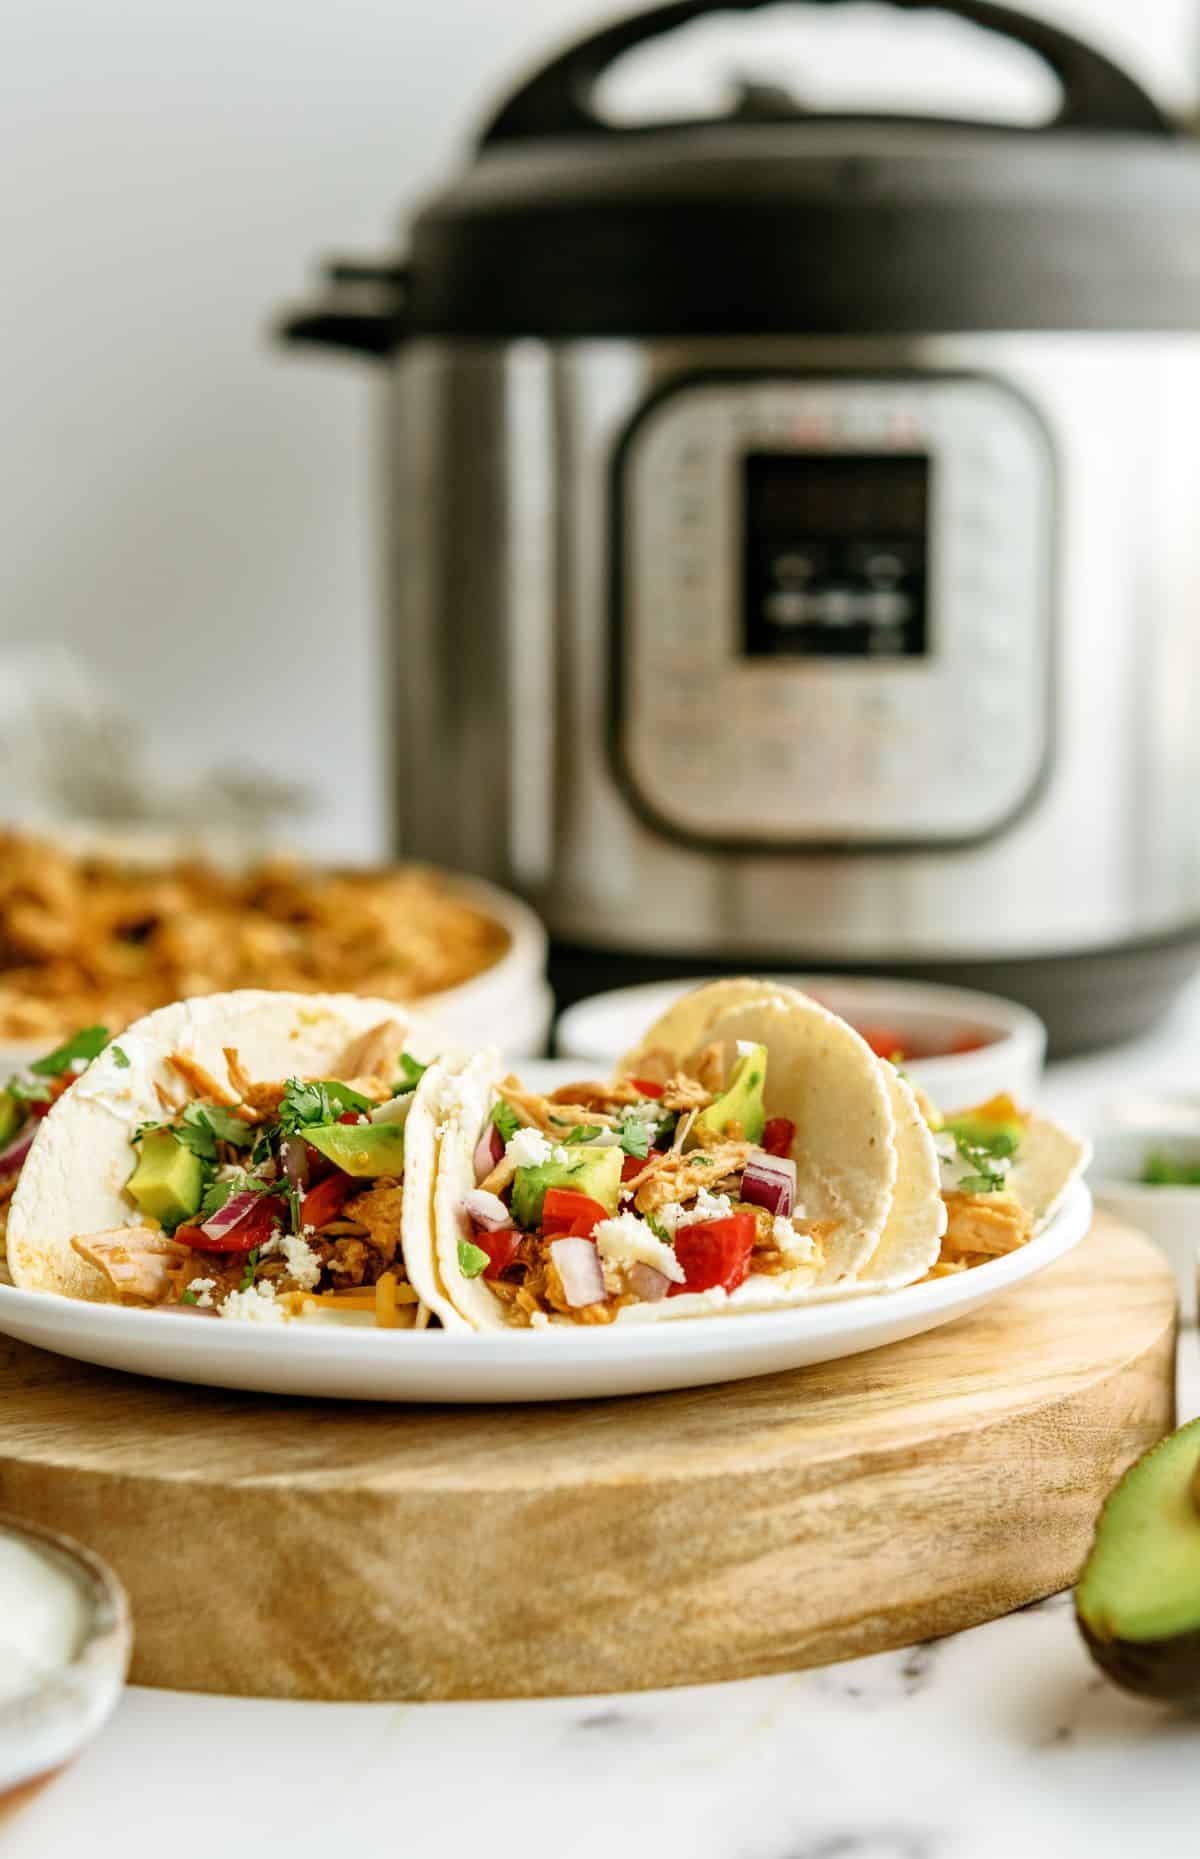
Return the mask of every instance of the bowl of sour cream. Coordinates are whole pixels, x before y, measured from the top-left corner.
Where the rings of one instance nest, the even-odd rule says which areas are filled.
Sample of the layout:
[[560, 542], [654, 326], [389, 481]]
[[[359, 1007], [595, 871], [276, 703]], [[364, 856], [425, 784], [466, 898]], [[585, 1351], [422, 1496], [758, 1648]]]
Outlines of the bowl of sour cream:
[[97, 1557], [69, 1539], [0, 1514], [0, 1819], [70, 1762], [96, 1734], [113, 1711], [124, 1685], [132, 1639], [126, 1594], [115, 1576]]

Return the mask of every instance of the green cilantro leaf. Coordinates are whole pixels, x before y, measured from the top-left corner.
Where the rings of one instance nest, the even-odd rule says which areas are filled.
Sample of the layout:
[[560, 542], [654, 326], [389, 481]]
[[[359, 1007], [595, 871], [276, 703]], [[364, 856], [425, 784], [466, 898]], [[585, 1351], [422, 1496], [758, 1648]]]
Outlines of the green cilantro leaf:
[[976, 1172], [968, 1175], [957, 1183], [958, 1191], [969, 1194], [982, 1194], [1001, 1191], [1005, 1188], [1007, 1171], [1006, 1161], [1016, 1150], [1018, 1143], [1011, 1131], [999, 1130], [991, 1135], [973, 1135], [969, 1138], [957, 1131], [953, 1131], [955, 1144], [960, 1157]]
[[620, 1146], [626, 1155], [639, 1159], [646, 1159], [655, 1132], [656, 1124], [646, 1120], [637, 1106], [624, 1110], [617, 1132]]
[[489, 1262], [489, 1256], [487, 1252], [471, 1242], [459, 1239], [458, 1244], [458, 1262], [464, 1276], [469, 1279], [479, 1276]]
[[254, 1248], [248, 1254], [242, 1278], [239, 1285], [239, 1290], [244, 1291], [249, 1290], [255, 1282], [255, 1274], [259, 1259], [259, 1248]]
[[7, 1085], [7, 1093], [19, 1102], [34, 1103], [46, 1103], [51, 1101], [51, 1090], [49, 1084], [37, 1079], [29, 1080], [14, 1075]]
[[53, 1051], [32, 1063], [29, 1068], [36, 1075], [42, 1077], [56, 1077], [62, 1075], [76, 1060], [83, 1059], [90, 1061], [108, 1044], [109, 1036], [107, 1028], [99, 1024], [84, 1029]]
[[327, 1080], [308, 1081], [292, 1078], [287, 1081], [279, 1110], [280, 1127], [285, 1135], [292, 1135], [307, 1127], [334, 1122], [345, 1112], [366, 1113], [372, 1108], [371, 1100], [339, 1081]]
[[119, 1069], [130, 1069], [130, 1060], [121, 1046], [113, 1044], [112, 1051], [114, 1062]]
[[504, 1100], [498, 1099], [492, 1110], [491, 1119], [506, 1144], [511, 1140], [521, 1126], [520, 1118]]
[[197, 1305], [198, 1301], [197, 1294], [189, 1288], [181, 1292], [180, 1301], [182, 1303], [192, 1305]]
[[578, 1144], [590, 1142], [602, 1133], [602, 1126], [596, 1125], [575, 1125], [563, 1140], [567, 1143]]
[[416, 1087], [428, 1066], [415, 1059], [411, 1054], [403, 1052], [398, 1062], [399, 1069], [397, 1079], [393, 1087], [394, 1095], [400, 1095]]
[[[221, 1140], [237, 1148], [248, 1148], [254, 1140], [254, 1132], [251, 1126], [221, 1106], [192, 1103], [187, 1106], [178, 1122], [170, 1126], [177, 1140], [203, 1160], [213, 1162], [217, 1160], [217, 1141]], [[135, 1134], [135, 1141], [151, 1126], [142, 1125]]]

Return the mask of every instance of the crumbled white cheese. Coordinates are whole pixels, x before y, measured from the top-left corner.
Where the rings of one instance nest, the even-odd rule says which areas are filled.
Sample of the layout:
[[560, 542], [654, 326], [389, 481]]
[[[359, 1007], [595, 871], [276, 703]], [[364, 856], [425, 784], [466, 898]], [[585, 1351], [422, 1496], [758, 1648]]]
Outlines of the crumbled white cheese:
[[536, 1309], [530, 1315], [530, 1327], [537, 1329], [548, 1329], [550, 1325], [550, 1319], [546, 1313]]
[[197, 1308], [208, 1309], [213, 1308], [213, 1300], [212, 1293], [216, 1286], [216, 1279], [199, 1277], [191, 1280], [186, 1289], [193, 1294], [193, 1300]]
[[[955, 1191], [963, 1181], [980, 1173], [980, 1167], [961, 1155], [955, 1138], [951, 1132], [943, 1131], [934, 1134], [934, 1144], [939, 1158], [942, 1190]], [[1007, 1173], [1012, 1163], [1012, 1157], [990, 1157], [990, 1170], [1002, 1175]]]
[[773, 1222], [772, 1232], [774, 1241], [780, 1252], [796, 1264], [811, 1262], [817, 1256], [817, 1246], [811, 1234], [800, 1232], [793, 1223], [793, 1219], [777, 1215]]
[[284, 1235], [279, 1243], [290, 1275], [301, 1290], [314, 1290], [321, 1275], [321, 1260], [302, 1237]]
[[630, 1117], [626, 1119], [624, 1126], [625, 1139], [631, 1144], [634, 1154], [639, 1147], [649, 1147], [657, 1131], [657, 1121], [645, 1120]]
[[553, 1148], [551, 1155], [553, 1162], [559, 1165], [565, 1165], [570, 1162], [570, 1158], [567, 1148], [561, 1145], [558, 1145]]
[[[532, 1128], [520, 1128], [506, 1144], [505, 1157], [519, 1167], [539, 1166], [550, 1160], [552, 1155], [552, 1145], [540, 1131]], [[563, 1150], [563, 1160], [567, 1158]]]
[[755, 1042], [742, 1039], [736, 1040], [736, 1051], [738, 1056], [744, 1058], [748, 1058], [752, 1056], [756, 1049]]
[[700, 1222], [728, 1217], [734, 1210], [729, 1196], [722, 1194], [713, 1194], [702, 1188], [695, 1202], [686, 1207], [677, 1202], [667, 1202], [657, 1213], [656, 1217], [659, 1224], [672, 1235], [681, 1227]]
[[220, 1310], [221, 1318], [261, 1323], [282, 1323], [285, 1319], [285, 1313], [282, 1307], [276, 1303], [274, 1288], [270, 1282], [262, 1281], [245, 1290], [234, 1290], [228, 1294]]
[[630, 1212], [597, 1223], [593, 1237], [602, 1260], [618, 1266], [627, 1267], [639, 1262], [649, 1265], [676, 1283], [684, 1283], [686, 1275], [672, 1248], [656, 1236], [647, 1222]]

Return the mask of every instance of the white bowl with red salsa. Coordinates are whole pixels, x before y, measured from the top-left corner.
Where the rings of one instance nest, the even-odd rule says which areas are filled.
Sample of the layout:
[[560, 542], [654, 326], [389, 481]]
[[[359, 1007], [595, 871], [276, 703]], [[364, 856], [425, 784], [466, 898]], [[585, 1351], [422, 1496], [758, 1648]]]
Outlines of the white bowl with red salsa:
[[[879, 1055], [892, 1060], [941, 1107], [952, 1109], [1008, 1092], [1017, 1102], [1028, 1103], [1037, 1095], [1044, 1065], [1046, 1031], [1038, 1016], [1016, 1003], [981, 992], [885, 978], [854, 978], [823, 974], [780, 974], [770, 977], [803, 989], [855, 1026]], [[703, 984], [695, 977], [604, 992], [578, 1002], [563, 1013], [557, 1026], [556, 1051], [564, 1057], [611, 1063], [634, 1045], [642, 1032], [681, 995]]]

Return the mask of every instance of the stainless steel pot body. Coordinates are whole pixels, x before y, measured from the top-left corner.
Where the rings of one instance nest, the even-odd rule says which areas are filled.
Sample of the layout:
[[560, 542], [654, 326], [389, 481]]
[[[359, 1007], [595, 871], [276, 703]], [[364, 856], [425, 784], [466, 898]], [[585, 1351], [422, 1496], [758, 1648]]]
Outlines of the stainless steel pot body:
[[[1200, 736], [1194, 712], [1200, 642], [1200, 338], [1042, 333], [809, 341], [413, 343], [391, 365], [384, 405], [395, 782], [402, 851], [480, 872], [530, 896], [557, 936], [603, 948], [791, 963], [933, 963], [1067, 955], [1191, 933], [1200, 923]], [[917, 421], [917, 446], [934, 455], [927, 656], [900, 665], [825, 665], [803, 659], [747, 667], [734, 610], [741, 598], [740, 496], [729, 461], [739, 449], [770, 451], [830, 442], [828, 420], [846, 425], [834, 447], [880, 454], [882, 425]], [[983, 495], [971, 459], [996, 467]]]

